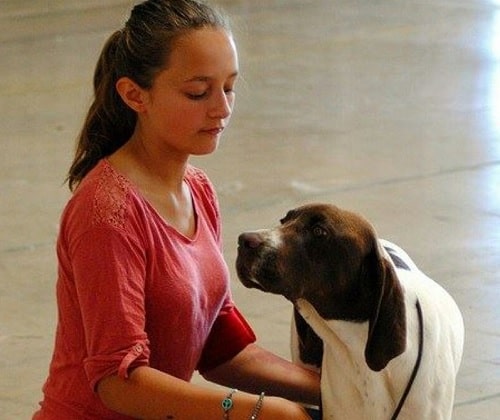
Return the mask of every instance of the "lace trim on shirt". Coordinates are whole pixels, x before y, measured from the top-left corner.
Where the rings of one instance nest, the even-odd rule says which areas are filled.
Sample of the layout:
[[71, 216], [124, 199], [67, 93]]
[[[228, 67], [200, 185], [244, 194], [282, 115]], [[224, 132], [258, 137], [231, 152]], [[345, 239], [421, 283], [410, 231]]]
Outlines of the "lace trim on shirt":
[[97, 186], [94, 198], [94, 222], [97, 224], [102, 223], [111, 225], [118, 228], [124, 227], [126, 208], [126, 203], [129, 187], [128, 181], [114, 170], [109, 164], [105, 163]]

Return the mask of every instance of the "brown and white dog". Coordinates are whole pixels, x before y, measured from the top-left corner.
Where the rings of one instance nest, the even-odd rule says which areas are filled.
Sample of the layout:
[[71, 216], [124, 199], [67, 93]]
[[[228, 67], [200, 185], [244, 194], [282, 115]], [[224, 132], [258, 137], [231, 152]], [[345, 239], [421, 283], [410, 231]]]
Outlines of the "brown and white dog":
[[292, 331], [292, 354], [304, 363], [321, 367], [321, 384], [323, 419], [375, 420], [402, 419], [451, 419], [456, 377], [463, 351], [464, 329], [461, 313], [452, 297], [440, 286], [420, 271], [406, 253], [395, 245], [377, 238], [373, 225], [358, 215], [327, 204], [310, 204], [291, 210], [276, 228], [240, 234], [236, 269], [239, 277], [244, 286], [282, 295], [293, 303], [296, 311]]

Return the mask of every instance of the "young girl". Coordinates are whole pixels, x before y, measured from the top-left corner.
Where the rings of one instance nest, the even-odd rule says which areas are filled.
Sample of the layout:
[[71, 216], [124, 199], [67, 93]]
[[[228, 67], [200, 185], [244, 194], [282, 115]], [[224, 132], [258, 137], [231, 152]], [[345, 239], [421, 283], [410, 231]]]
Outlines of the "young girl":
[[[309, 419], [302, 406], [292, 401], [314, 404], [319, 402], [319, 377], [256, 346], [253, 332], [231, 299], [228, 270], [222, 256], [219, 211], [214, 189], [203, 172], [188, 164], [190, 155], [204, 155], [215, 151], [233, 110], [238, 67], [236, 48], [226, 22], [215, 10], [195, 0], [150, 0], [136, 6], [124, 28], [114, 33], [105, 44], [94, 74], [95, 99], [88, 112], [68, 178], [73, 195], [63, 212], [57, 250], [59, 264], [57, 288], [58, 320], [54, 352], [40, 410], [34, 415], [34, 419], [119, 419], [136, 418], [179, 419]], [[228, 387], [227, 391], [203, 387], [189, 383], [195, 369], [210, 380]]]

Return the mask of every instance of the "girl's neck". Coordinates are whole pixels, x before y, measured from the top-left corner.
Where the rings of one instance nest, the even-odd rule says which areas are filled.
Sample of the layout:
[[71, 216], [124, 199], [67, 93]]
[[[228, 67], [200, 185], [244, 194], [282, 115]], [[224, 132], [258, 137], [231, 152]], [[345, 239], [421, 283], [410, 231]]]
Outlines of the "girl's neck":
[[167, 154], [162, 155], [152, 153], [146, 148], [141, 146], [144, 144], [132, 138], [121, 148], [109, 157], [110, 164], [131, 181], [141, 194], [155, 209], [160, 216], [172, 226], [187, 237], [194, 237], [196, 228], [195, 212], [189, 187], [183, 180], [188, 163], [188, 158], [181, 159]]
[[140, 136], [133, 135], [128, 142], [111, 157], [113, 164], [117, 164], [124, 173], [135, 183], [140, 187], [145, 186], [149, 189], [153, 188], [161, 190], [167, 190], [173, 193], [182, 191], [185, 172], [188, 164], [188, 160], [189, 156], [179, 156], [173, 153], [157, 150]]

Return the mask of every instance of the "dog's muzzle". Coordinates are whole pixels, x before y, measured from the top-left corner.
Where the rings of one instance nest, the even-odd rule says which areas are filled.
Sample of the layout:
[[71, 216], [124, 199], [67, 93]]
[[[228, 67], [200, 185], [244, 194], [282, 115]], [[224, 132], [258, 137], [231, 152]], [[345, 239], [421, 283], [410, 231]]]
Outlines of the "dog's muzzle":
[[236, 263], [237, 274], [244, 286], [251, 288], [256, 288], [262, 290], [266, 290], [257, 278], [259, 272], [261, 268], [263, 256], [266, 241], [262, 233], [257, 231], [258, 232], [250, 232], [242, 233], [238, 238], [238, 253]]

